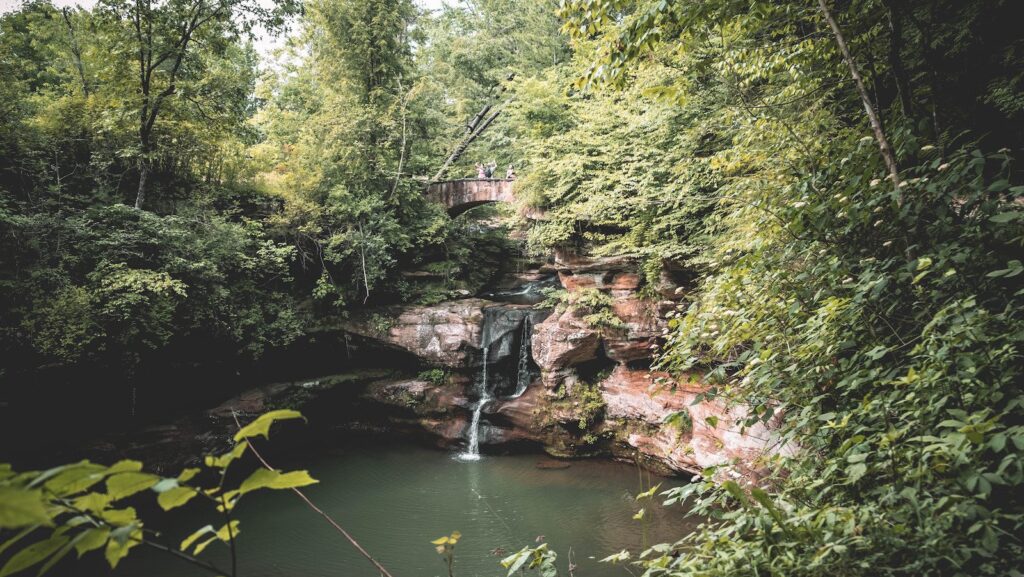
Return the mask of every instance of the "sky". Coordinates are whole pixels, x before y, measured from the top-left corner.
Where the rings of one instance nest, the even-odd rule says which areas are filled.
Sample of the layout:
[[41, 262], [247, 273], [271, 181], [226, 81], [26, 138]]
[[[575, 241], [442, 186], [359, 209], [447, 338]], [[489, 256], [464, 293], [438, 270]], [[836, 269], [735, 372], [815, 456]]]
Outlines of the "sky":
[[[88, 8], [95, 4], [95, 0], [52, 0], [54, 5], [58, 7], [79, 5]], [[21, 4], [23, 0], [0, 0], [0, 14], [12, 10]], [[443, 0], [415, 0], [416, 4], [431, 9], [436, 9], [441, 7]], [[271, 3], [273, 0], [261, 0], [262, 3]]]
[[[260, 54], [267, 56], [276, 48], [282, 46], [283, 38], [277, 38], [264, 34], [258, 34], [254, 43], [257, 50]], [[89, 8], [96, 4], [96, 0], [51, 0], [56, 7], [78, 6]], [[0, 0], [0, 15], [15, 9], [22, 4], [22, 0]], [[413, 0], [418, 5], [432, 10], [440, 8], [445, 0]], [[262, 5], [268, 6], [274, 4], [273, 0], [259, 0]], [[450, 4], [456, 2], [449, 0]]]

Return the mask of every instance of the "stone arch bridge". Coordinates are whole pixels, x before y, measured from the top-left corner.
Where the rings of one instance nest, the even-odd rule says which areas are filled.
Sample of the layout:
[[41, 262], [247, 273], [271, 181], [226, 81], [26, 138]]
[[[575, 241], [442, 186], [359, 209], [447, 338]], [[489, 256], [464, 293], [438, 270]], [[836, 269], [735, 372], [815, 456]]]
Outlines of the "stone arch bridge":
[[499, 202], [513, 202], [513, 180], [503, 179], [462, 179], [432, 183], [428, 186], [426, 192], [428, 199], [445, 205], [448, 212], [453, 217], [463, 213], [472, 208], [485, 204]]

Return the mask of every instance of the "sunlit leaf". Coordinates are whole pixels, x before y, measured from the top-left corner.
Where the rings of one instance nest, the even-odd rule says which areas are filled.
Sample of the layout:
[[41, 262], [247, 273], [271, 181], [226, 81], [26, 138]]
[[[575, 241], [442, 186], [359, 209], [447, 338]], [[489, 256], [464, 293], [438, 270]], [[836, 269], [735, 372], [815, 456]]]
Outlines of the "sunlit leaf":
[[46, 509], [46, 505], [41, 492], [37, 490], [29, 490], [11, 487], [0, 487], [0, 529], [14, 529], [32, 525], [51, 525], [51, 519]]
[[271, 425], [277, 421], [293, 419], [305, 419], [301, 413], [295, 410], [284, 409], [267, 412], [263, 414], [253, 421], [239, 430], [234, 436], [234, 440], [237, 442], [250, 437], [261, 436], [265, 438], [269, 438], [269, 432]]

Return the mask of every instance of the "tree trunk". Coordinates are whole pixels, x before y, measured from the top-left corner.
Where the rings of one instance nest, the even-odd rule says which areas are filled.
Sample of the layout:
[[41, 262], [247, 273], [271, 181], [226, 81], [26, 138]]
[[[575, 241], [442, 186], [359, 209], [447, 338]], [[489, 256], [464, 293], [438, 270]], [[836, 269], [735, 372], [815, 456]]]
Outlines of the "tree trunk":
[[913, 103], [911, 83], [906, 69], [903, 64], [901, 56], [903, 21], [901, 15], [896, 10], [892, 0], [886, 0], [884, 3], [887, 7], [890, 36], [888, 58], [895, 82], [898, 96], [905, 117], [912, 118], [912, 109]]
[[139, 182], [135, 204], [135, 208], [141, 210], [143, 207], [145, 200], [147, 182], [150, 168], [147, 159], [141, 159], [139, 163]]
[[62, 13], [68, 32], [70, 49], [77, 69], [82, 86], [84, 96], [88, 97], [90, 93], [89, 85], [85, 74], [80, 47], [77, 41], [76, 32], [70, 18], [69, 8], [63, 8]]
[[[828, 8], [824, 0], [818, 0], [819, 7], [828, 24], [832, 30], [838, 46], [849, 69], [866, 112], [876, 140], [894, 186], [898, 190], [901, 183], [898, 167], [893, 150], [884, 132], [879, 118], [875, 110], [862, 78], [853, 59], [841, 30]], [[902, 195], [897, 193], [897, 201], [902, 205]]]

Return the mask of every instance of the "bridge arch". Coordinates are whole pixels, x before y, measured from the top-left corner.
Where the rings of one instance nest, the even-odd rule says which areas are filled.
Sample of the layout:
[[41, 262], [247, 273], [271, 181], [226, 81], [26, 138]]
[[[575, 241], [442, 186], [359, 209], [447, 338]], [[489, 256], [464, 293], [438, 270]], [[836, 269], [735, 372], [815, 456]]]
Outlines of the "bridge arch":
[[513, 180], [501, 179], [461, 179], [430, 184], [427, 188], [426, 194], [429, 199], [444, 205], [450, 215], [454, 217], [474, 207], [489, 203], [513, 201]]

